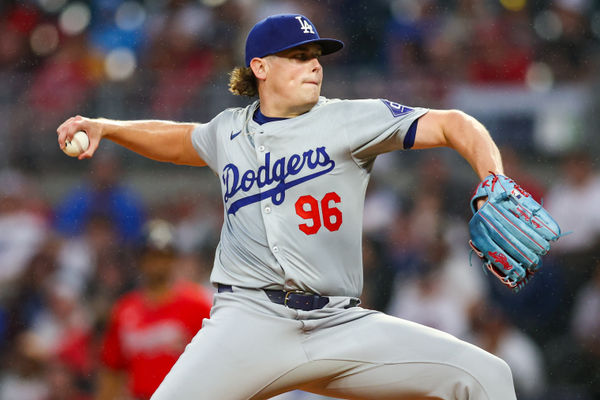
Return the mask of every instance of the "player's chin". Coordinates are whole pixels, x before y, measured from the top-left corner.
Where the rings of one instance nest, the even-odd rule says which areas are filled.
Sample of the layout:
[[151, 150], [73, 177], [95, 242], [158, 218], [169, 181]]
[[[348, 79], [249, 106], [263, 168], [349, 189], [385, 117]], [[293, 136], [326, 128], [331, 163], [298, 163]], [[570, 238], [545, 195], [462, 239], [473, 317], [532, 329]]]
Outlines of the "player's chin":
[[310, 83], [306, 83], [308, 84], [304, 84], [303, 91], [303, 96], [307, 103], [315, 103], [317, 102], [320, 95], [321, 87], [321, 86], [316, 84]]

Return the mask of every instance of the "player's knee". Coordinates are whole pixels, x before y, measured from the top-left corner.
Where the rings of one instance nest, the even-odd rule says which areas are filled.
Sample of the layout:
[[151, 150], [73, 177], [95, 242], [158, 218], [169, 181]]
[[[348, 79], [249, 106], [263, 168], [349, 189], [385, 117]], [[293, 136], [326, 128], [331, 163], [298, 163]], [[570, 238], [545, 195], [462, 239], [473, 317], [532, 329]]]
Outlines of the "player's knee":
[[479, 376], [469, 369], [461, 367], [447, 365], [442, 367], [441, 373], [438, 379], [436, 379], [435, 384], [428, 396], [435, 398], [464, 400], [473, 399], [490, 400], [487, 392], [488, 378]]
[[508, 364], [500, 358], [492, 354], [486, 353], [484, 363], [480, 364], [477, 373], [474, 377], [477, 381], [477, 385], [480, 385], [486, 397], [481, 398], [489, 398], [490, 400], [501, 399], [508, 399], [513, 398], [514, 394], [512, 373]]
[[512, 386], [513, 382], [512, 374], [511, 370], [509, 366], [505, 361], [498, 357], [491, 355], [490, 368], [493, 368], [493, 373], [501, 383], [507, 385]]
[[[513, 384], [512, 375], [510, 368], [506, 362], [500, 358], [479, 348], [470, 347], [471, 351], [464, 352], [456, 364], [462, 366], [457, 373], [454, 389], [458, 399], [467, 398], [500, 399], [506, 394], [506, 399], [514, 398]], [[473, 396], [476, 393], [479, 397]]]

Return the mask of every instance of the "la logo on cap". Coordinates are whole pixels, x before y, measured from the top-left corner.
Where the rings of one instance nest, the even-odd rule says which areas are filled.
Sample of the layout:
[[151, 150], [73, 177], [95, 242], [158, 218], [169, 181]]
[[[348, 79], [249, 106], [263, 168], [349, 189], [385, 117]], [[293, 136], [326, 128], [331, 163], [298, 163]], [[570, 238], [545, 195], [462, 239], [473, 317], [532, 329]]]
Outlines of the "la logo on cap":
[[303, 19], [302, 16], [296, 16], [295, 18], [299, 21], [301, 29], [302, 29], [304, 33], [309, 33], [313, 34], [315, 33], [312, 26], [308, 21]]

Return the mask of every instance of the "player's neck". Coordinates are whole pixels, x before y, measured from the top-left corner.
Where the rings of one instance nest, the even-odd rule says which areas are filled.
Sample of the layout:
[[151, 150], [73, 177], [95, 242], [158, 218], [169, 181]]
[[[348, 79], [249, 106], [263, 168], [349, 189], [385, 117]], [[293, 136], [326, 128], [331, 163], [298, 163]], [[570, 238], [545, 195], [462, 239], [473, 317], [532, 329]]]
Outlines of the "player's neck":
[[258, 107], [254, 113], [253, 116], [253, 120], [259, 124], [261, 125], [270, 122], [284, 120], [287, 118], [278, 118], [268, 117], [261, 113], [260, 107]]
[[287, 104], [286, 102], [277, 100], [269, 100], [261, 96], [260, 101], [260, 110], [263, 115], [269, 118], [292, 118], [303, 114], [311, 110], [317, 102], [313, 102], [304, 104]]

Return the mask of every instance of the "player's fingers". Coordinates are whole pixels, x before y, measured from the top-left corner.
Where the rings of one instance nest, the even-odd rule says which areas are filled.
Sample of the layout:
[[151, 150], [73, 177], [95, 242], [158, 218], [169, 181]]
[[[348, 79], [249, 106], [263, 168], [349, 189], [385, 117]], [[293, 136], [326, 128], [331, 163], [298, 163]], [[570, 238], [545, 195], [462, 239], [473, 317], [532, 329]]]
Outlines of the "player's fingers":
[[80, 154], [78, 158], [81, 160], [92, 157], [98, 148], [100, 141], [102, 137], [99, 126], [90, 125], [86, 131], [90, 143], [86, 151]]
[[69, 118], [69, 119], [62, 123], [57, 129], [57, 138], [60, 148], [63, 149], [65, 145], [65, 140], [68, 140], [67, 136], [68, 128], [69, 125], [73, 119], [74, 118]]
[[72, 140], [72, 139], [74, 132], [70, 134], [68, 129], [63, 129], [58, 135], [58, 142], [60, 149], [64, 149], [66, 142]]
[[96, 150], [99, 146], [100, 140], [100, 136], [98, 135], [92, 135], [88, 133], [89, 142], [89, 146], [87, 150], [78, 156], [78, 159], [81, 160], [89, 158], [91, 158], [94, 154]]
[[477, 200], [477, 210], [481, 209], [481, 208], [485, 203], [487, 200], [487, 196], [485, 196], [478, 199]]
[[61, 133], [59, 132], [62, 130], [75, 119], [75, 117], [71, 117], [66, 120], [57, 128], [57, 132]]
[[73, 136], [78, 130], [82, 130], [81, 125], [85, 123], [85, 118], [79, 116], [75, 116], [77, 117], [72, 117], [67, 120], [57, 128], [58, 144], [62, 150], [65, 146], [65, 141], [71, 140]]

